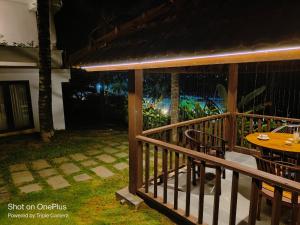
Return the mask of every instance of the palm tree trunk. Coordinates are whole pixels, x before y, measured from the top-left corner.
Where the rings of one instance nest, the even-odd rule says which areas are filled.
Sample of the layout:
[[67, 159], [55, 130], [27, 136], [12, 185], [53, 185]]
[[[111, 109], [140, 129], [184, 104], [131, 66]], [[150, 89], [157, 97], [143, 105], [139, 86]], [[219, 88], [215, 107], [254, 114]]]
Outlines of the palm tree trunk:
[[[172, 73], [171, 76], [171, 124], [178, 123], [179, 121], [179, 75], [174, 73]], [[177, 129], [173, 129], [175, 130], [172, 130], [172, 142], [175, 143], [177, 142]]]
[[37, 0], [37, 17], [38, 29], [39, 51], [39, 113], [40, 129], [40, 133], [42, 140], [46, 141], [50, 141], [50, 139], [54, 134], [53, 126], [52, 105], [52, 100], [51, 77], [51, 58], [50, 35], [50, 0]]

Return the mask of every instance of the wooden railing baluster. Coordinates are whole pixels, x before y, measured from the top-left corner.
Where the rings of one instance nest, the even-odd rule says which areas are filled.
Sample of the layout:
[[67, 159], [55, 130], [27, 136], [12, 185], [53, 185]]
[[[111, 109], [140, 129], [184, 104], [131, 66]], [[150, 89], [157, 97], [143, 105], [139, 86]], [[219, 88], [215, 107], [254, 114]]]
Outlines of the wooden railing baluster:
[[236, 217], [237, 203], [238, 189], [239, 177], [239, 173], [235, 171], [233, 171], [232, 179], [231, 196], [230, 210], [229, 225], [235, 225], [236, 223]]
[[191, 187], [191, 167], [192, 159], [193, 158], [189, 157], [187, 159], [187, 166], [186, 183], [186, 201], [185, 216], [187, 216], [187, 218], [190, 214], [190, 203]]
[[[179, 145], [180, 147], [180, 136], [179, 138], [180, 134], [180, 129], [178, 128], [176, 128], [177, 135], [176, 136], [176, 143], [175, 141], [176, 145]], [[175, 130], [175, 129], [174, 128], [174, 130]]]
[[[249, 123], [249, 132], [250, 134], [253, 133], [253, 128], [254, 122], [252, 116], [249, 121], [250, 125]], [[248, 148], [251, 148], [252, 146], [250, 142], [249, 141]]]
[[222, 119], [222, 128], [223, 128], [222, 132], [222, 136], [220, 136], [224, 139], [226, 139], [226, 128], [227, 130], [226, 125], [228, 121], [228, 118], [226, 117]]
[[277, 124], [277, 127], [280, 127], [281, 125], [281, 121], [278, 120], [276, 124]]
[[254, 178], [252, 178], [251, 189], [250, 203], [249, 212], [248, 224], [250, 225], [254, 225], [256, 224], [257, 210], [258, 200], [259, 188], [260, 184], [258, 180]]
[[157, 187], [158, 171], [158, 148], [156, 145], [154, 148], [154, 198], [157, 198]]
[[221, 169], [222, 168], [218, 167], [216, 169], [215, 185], [214, 202], [213, 216], [213, 220], [212, 224], [214, 225], [218, 225], [219, 211], [219, 204], [221, 192]]
[[169, 153], [169, 169], [172, 170], [173, 168], [173, 153], [171, 150]]
[[174, 191], [174, 209], [177, 210], [178, 208], [178, 186], [179, 170], [179, 153], [176, 152], [175, 155], [175, 174]]
[[[183, 140], [184, 140], [183, 144], [184, 142], [183, 147], [186, 147], [187, 146], [187, 142], [186, 137], [184, 134], [185, 130], [186, 132], [186, 127], [184, 127], [183, 130]], [[182, 160], [184, 165], [186, 162], [186, 157], [183, 153]]]
[[178, 138], [177, 136], [178, 144], [176, 145], [182, 146], [182, 141], [183, 143], [182, 136], [183, 138], [182, 133], [182, 127], [177, 127], [177, 134]]
[[170, 143], [173, 141], [172, 138], [172, 130], [168, 130], [167, 133], [167, 142]]
[[[207, 121], [205, 121], [204, 129], [205, 130], [203, 131], [208, 133], [209, 131], [209, 122]], [[203, 143], [208, 143], [209, 142], [208, 135], [205, 135], [205, 142]]]
[[250, 130], [250, 133], [253, 133], [254, 121], [252, 117], [250, 119], [250, 128], [249, 126]]
[[139, 142], [138, 145], [139, 149], [140, 147], [141, 155], [141, 162], [140, 169], [139, 173], [141, 177], [141, 181], [143, 185], [144, 183], [144, 157], [145, 159], [144, 155], [145, 151], [144, 150], [144, 144], [143, 142]]
[[199, 199], [198, 216], [198, 223], [201, 224], [203, 223], [203, 219], [204, 201], [204, 197], [205, 173], [205, 161], [201, 161], [200, 170], [200, 177], [199, 194]]
[[[222, 137], [223, 135], [222, 134], [223, 120], [224, 119], [220, 119], [218, 120], [219, 122], [219, 126], [218, 131], [219, 129], [218, 133], [218, 137]], [[221, 144], [221, 140], [219, 140], [219, 144]]]
[[148, 193], [149, 189], [149, 179], [150, 163], [150, 158], [149, 145], [150, 144], [146, 143], [145, 156], [145, 192]]
[[271, 128], [271, 119], [267, 119], [267, 132], [270, 132]]
[[298, 193], [294, 192], [292, 194], [292, 200], [291, 198], [292, 204], [292, 221], [291, 225], [299, 225], [300, 223], [300, 221], [298, 222], [300, 215], [299, 216], [300, 211], [298, 205]]
[[167, 204], [167, 191], [168, 175], [168, 151], [169, 150], [165, 149], [163, 151], [163, 203]]
[[185, 135], [184, 134], [186, 130], [186, 127], [183, 127], [183, 133], [182, 131], [183, 135], [183, 145], [181, 146], [186, 147], [187, 145], [187, 143], [185, 142], [187, 142], [186, 139]]
[[258, 132], [262, 132], [262, 120], [260, 117], [258, 120]]
[[245, 125], [244, 127], [245, 123], [245, 117], [242, 117], [241, 124], [241, 135], [240, 133], [241, 137], [240, 136], [241, 140], [240, 139], [241, 143], [241, 146], [244, 146], [244, 133]]
[[275, 186], [274, 196], [273, 201], [272, 208], [272, 212], [271, 225], [279, 225], [280, 218], [281, 212], [282, 197], [282, 193], [283, 191], [281, 187]]
[[[214, 123], [214, 133], [213, 131], [214, 135], [214, 136], [218, 136], [217, 130], [218, 132], [217, 125], [217, 120], [215, 120]], [[218, 142], [214, 144], [218, 145], [219, 144], [219, 142], [218, 144], [219, 140], [216, 141]]]
[[167, 139], [167, 130], [163, 132], [163, 141], [168, 142]]

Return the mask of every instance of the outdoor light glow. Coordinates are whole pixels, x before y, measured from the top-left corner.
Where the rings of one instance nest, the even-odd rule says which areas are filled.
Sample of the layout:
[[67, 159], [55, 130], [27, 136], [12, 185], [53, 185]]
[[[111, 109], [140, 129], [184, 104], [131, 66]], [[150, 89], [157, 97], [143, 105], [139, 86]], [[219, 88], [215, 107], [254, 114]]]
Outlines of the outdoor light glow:
[[149, 60], [133, 62], [120, 63], [110, 64], [101, 64], [86, 66], [82, 66], [81, 68], [86, 70], [96, 68], [116, 67], [127, 66], [138, 66], [150, 64], [160, 63], [177, 62], [184, 61], [201, 59], [218, 58], [224, 58], [232, 56], [244, 56], [253, 54], [264, 53], [284, 52], [294, 50], [300, 50], [300, 46], [294, 46], [292, 47], [285, 47], [268, 49], [249, 51], [244, 51], [228, 53], [216, 54], [205, 55], [186, 57], [181, 57], [166, 59]]
[[168, 109], [166, 108], [164, 108], [161, 110], [162, 114], [167, 115], [168, 113]]
[[97, 93], [100, 93], [102, 87], [100, 83], [97, 83], [96, 85], [96, 89]]

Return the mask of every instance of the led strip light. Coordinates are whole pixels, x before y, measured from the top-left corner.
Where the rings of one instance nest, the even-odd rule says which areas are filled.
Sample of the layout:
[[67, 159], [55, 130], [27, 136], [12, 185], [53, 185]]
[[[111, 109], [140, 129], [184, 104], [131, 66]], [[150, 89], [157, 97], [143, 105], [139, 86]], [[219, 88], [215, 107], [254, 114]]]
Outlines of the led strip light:
[[125, 66], [127, 67], [142, 66], [146, 66], [152, 64], [166, 63], [179, 62], [193, 60], [209, 59], [218, 58], [223, 58], [235, 56], [244, 56], [256, 54], [275, 53], [286, 52], [296, 50], [300, 50], [300, 46], [294, 46], [292, 47], [288, 47], [276, 48], [260, 50], [234, 52], [230, 53], [216, 54], [205, 55], [186, 57], [179, 57], [167, 59], [147, 60], [143, 61], [131, 62], [122, 63], [104, 64], [99, 64], [87, 66], [81, 66], [82, 69], [87, 70], [98, 69], [112, 67], [121, 67]]

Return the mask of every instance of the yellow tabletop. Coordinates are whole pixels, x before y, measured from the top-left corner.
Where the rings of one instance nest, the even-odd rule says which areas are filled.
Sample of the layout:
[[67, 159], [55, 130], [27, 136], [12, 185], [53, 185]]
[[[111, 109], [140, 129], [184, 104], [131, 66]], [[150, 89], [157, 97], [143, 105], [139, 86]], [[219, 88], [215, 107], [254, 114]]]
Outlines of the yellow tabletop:
[[260, 133], [255, 133], [247, 135], [246, 138], [249, 142], [255, 145], [262, 147], [280, 151], [287, 152], [291, 152], [300, 153], [300, 144], [296, 144], [292, 143], [292, 145], [288, 145], [284, 142], [291, 138], [294, 136], [292, 134], [284, 133], [277, 133], [265, 132], [262, 134], [266, 134], [268, 135], [270, 139], [268, 140], [260, 140], [257, 138]]

